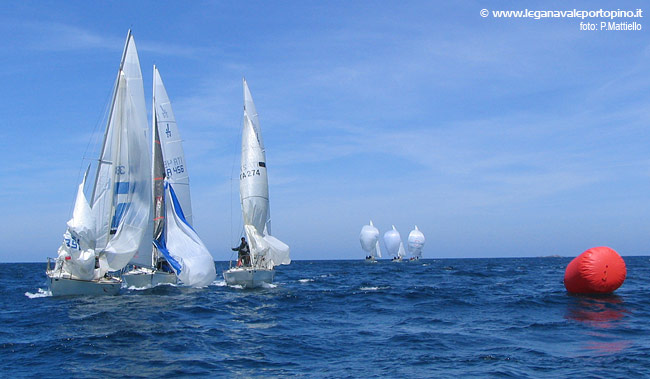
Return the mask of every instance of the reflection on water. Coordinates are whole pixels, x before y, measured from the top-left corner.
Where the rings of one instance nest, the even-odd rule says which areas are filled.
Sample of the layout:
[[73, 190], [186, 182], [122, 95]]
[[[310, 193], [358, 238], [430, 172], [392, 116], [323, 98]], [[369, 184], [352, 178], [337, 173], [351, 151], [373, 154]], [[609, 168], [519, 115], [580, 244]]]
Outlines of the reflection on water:
[[622, 298], [613, 294], [608, 295], [571, 295], [567, 311], [566, 318], [582, 322], [592, 327], [607, 329], [615, 326], [617, 321], [621, 320], [628, 312], [625, 308]]
[[577, 295], [571, 294], [565, 318], [571, 320], [579, 321], [589, 328], [584, 334], [589, 339], [585, 342], [584, 349], [601, 353], [617, 353], [631, 346], [631, 341], [625, 340], [613, 333], [615, 329], [620, 327], [624, 324], [625, 316], [630, 313], [626, 308], [623, 299], [619, 296], [613, 294], [601, 295]]

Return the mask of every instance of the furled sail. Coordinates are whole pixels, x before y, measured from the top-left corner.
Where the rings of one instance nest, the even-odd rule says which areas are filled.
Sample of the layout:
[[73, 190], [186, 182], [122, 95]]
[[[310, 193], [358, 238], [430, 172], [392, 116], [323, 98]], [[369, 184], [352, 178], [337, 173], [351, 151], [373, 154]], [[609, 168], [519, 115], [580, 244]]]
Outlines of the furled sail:
[[381, 251], [379, 245], [379, 231], [373, 224], [371, 220], [369, 225], [364, 225], [361, 230], [360, 237], [360, 242], [363, 249], [365, 251], [372, 257], [381, 257]]
[[95, 252], [99, 255], [102, 272], [120, 270], [135, 256], [144, 255], [150, 257], [152, 228], [150, 220], [152, 202], [151, 198], [150, 157], [148, 151], [146, 111], [142, 78], [135, 42], [129, 32], [114, 92], [114, 96], [101, 153], [92, 196], [92, 212], [95, 219]]
[[409, 234], [408, 239], [408, 249], [411, 255], [414, 257], [420, 258], [422, 255], [422, 250], [425, 243], [425, 238], [422, 232], [418, 228], [416, 224], [414, 231], [413, 229]]
[[252, 263], [256, 266], [270, 268], [276, 265], [291, 263], [289, 246], [269, 234], [269, 198], [265, 151], [257, 114], [249, 89], [244, 79], [244, 118], [242, 136], [241, 167], [240, 180], [240, 195], [245, 232], [250, 246]]
[[154, 240], [154, 244], [172, 266], [178, 277], [184, 284], [196, 287], [208, 286], [217, 277], [213, 258], [197, 234], [185, 218], [181, 204], [171, 183], [165, 181], [165, 207], [166, 221], [164, 231], [160, 239]]
[[388, 253], [392, 256], [404, 257], [406, 255], [401, 238], [400, 233], [396, 229], [394, 225], [393, 225], [391, 230], [387, 231], [384, 235], [384, 242], [386, 246]]

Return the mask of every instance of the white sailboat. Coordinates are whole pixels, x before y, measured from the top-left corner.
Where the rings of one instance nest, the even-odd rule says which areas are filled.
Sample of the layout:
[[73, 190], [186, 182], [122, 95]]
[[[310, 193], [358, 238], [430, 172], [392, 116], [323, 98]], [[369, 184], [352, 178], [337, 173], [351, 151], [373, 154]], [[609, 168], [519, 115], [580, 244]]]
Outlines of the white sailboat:
[[376, 258], [381, 258], [381, 251], [379, 241], [379, 231], [373, 224], [372, 220], [370, 220], [370, 224], [362, 227], [360, 234], [360, 242], [363, 250], [367, 253], [366, 257], [366, 261], [372, 262], [376, 262]]
[[387, 231], [384, 235], [384, 242], [386, 246], [388, 253], [393, 256], [392, 261], [398, 262], [402, 261], [406, 254], [404, 247], [402, 242], [400, 233], [396, 229], [394, 225], [393, 225], [391, 230]]
[[181, 139], [168, 95], [156, 65], [153, 69], [152, 158], [153, 213], [153, 245], [150, 254], [133, 258], [131, 269], [123, 274], [123, 278], [129, 287], [142, 288], [152, 287], [161, 284], [177, 284], [177, 276], [186, 285], [200, 287], [208, 285], [215, 279], [216, 275], [213, 258], [192, 227], [192, 211], [188, 172]]
[[113, 92], [111, 106], [90, 201], [84, 195], [87, 172], [78, 189], [72, 219], [68, 221], [63, 243], [59, 249], [55, 267], [51, 269], [49, 258], [46, 276], [53, 296], [80, 295], [117, 294], [122, 284], [122, 279], [110, 276], [109, 272], [119, 271], [135, 256], [149, 250], [151, 232], [147, 233], [151, 212], [151, 196], [150, 159], [147, 146], [147, 121], [141, 71], [135, 43], [129, 30]]
[[230, 268], [223, 272], [224, 278], [228, 285], [240, 285], [245, 288], [254, 288], [273, 281], [274, 273], [274, 266], [282, 264], [290, 264], [290, 250], [288, 246], [271, 235], [271, 228], [269, 206], [268, 182], [265, 151], [258, 116], [245, 78], [243, 82], [244, 92], [244, 115], [242, 137], [241, 168], [240, 179], [240, 196], [245, 233], [250, 249], [250, 265], [244, 265]]
[[425, 238], [422, 232], [418, 228], [415, 224], [415, 229], [410, 232], [408, 238], [408, 249], [411, 256], [410, 260], [417, 260], [421, 259], [423, 247], [425, 243]]

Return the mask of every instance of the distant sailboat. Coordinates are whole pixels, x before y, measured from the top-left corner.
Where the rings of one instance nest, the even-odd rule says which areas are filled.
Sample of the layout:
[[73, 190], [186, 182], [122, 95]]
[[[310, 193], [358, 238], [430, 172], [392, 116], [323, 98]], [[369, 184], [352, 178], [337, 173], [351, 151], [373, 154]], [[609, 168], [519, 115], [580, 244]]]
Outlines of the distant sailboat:
[[418, 228], [416, 224], [414, 231], [413, 229], [409, 234], [408, 239], [408, 249], [411, 256], [410, 260], [417, 260], [421, 258], [422, 254], [422, 250], [425, 243], [425, 238], [422, 232]]
[[367, 261], [376, 262], [376, 258], [381, 258], [381, 251], [379, 243], [379, 231], [373, 224], [371, 220], [369, 225], [364, 225], [361, 230], [360, 235], [360, 242], [363, 250], [367, 253], [366, 258]]
[[243, 84], [244, 90], [244, 114], [242, 138], [240, 185], [240, 196], [244, 225], [244, 229], [250, 250], [250, 264], [230, 268], [223, 273], [227, 285], [240, 285], [246, 288], [254, 288], [273, 281], [274, 273], [274, 266], [282, 264], [290, 264], [290, 250], [288, 246], [271, 235], [267, 170], [264, 146], [257, 113], [248, 86], [244, 78]]
[[156, 66], [154, 66], [153, 89], [152, 156], [153, 214], [153, 245], [150, 253], [131, 259], [132, 269], [122, 275], [128, 287], [145, 288], [167, 283], [177, 283], [177, 276], [186, 285], [201, 287], [208, 285], [215, 279], [216, 275], [213, 258], [192, 227], [192, 212], [188, 172], [181, 139], [168, 95]]
[[387, 231], [384, 235], [384, 242], [386, 246], [388, 253], [393, 257], [392, 261], [401, 262], [406, 255], [400, 234], [393, 225], [391, 230]]
[[110, 276], [109, 272], [119, 271], [136, 255], [150, 249], [151, 241], [148, 229], [151, 212], [150, 156], [147, 152], [147, 121], [141, 71], [135, 43], [129, 30], [113, 92], [111, 105], [90, 202], [83, 193], [88, 171], [78, 189], [72, 218], [68, 223], [54, 268], [50, 268], [50, 260], [46, 272], [52, 296], [71, 295], [81, 295], [118, 294], [122, 283], [121, 279]]

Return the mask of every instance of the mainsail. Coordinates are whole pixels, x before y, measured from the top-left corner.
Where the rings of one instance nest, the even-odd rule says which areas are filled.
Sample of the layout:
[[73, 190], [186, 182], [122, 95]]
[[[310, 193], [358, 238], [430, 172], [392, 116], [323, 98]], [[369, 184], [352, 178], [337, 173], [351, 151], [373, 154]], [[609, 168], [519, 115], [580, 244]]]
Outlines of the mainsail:
[[381, 257], [381, 251], [379, 245], [379, 231], [373, 224], [371, 220], [369, 225], [364, 225], [361, 230], [360, 235], [360, 242], [362, 247], [364, 251], [368, 252], [372, 257]]
[[[92, 251], [93, 269], [95, 256], [99, 259], [99, 270], [94, 273], [94, 277], [102, 276], [105, 272], [120, 270], [136, 255], [149, 253], [151, 230], [149, 222], [151, 212], [150, 156], [144, 152], [148, 151], [146, 113], [142, 77], [135, 43], [129, 31], [116, 81], [107, 125], [90, 202], [83, 195], [78, 193], [72, 224], [72, 232], [86, 230], [82, 248], [87, 244], [86, 252]], [[90, 268], [90, 254], [65, 259], [64, 270], [76, 261], [85, 267]], [[86, 280], [91, 279], [88, 269], [86, 275], [73, 275]], [[76, 217], [82, 213], [86, 216]]]
[[422, 232], [418, 228], [416, 224], [414, 231], [413, 229], [409, 234], [408, 239], [408, 249], [410, 253], [413, 257], [420, 258], [422, 255], [422, 250], [425, 242], [425, 238]]
[[242, 138], [240, 185], [240, 195], [245, 232], [250, 246], [251, 256], [251, 262], [257, 267], [272, 268], [277, 265], [290, 263], [290, 250], [287, 245], [270, 235], [270, 219], [268, 182], [265, 151], [257, 114], [250, 91], [244, 79], [244, 116]]
[[154, 108], [154, 137], [153, 152], [154, 214], [154, 264], [156, 257], [156, 249], [161, 252], [172, 266], [183, 283], [192, 286], [204, 286], [209, 284], [217, 277], [213, 258], [192, 227], [192, 212], [188, 173], [180, 135], [168, 96], [157, 68], [154, 65], [154, 94], [153, 98]]
[[393, 225], [391, 230], [387, 231], [384, 235], [384, 242], [386, 246], [387, 250], [390, 255], [395, 256], [402, 258], [406, 255], [401, 238], [400, 233], [396, 229], [394, 225]]

